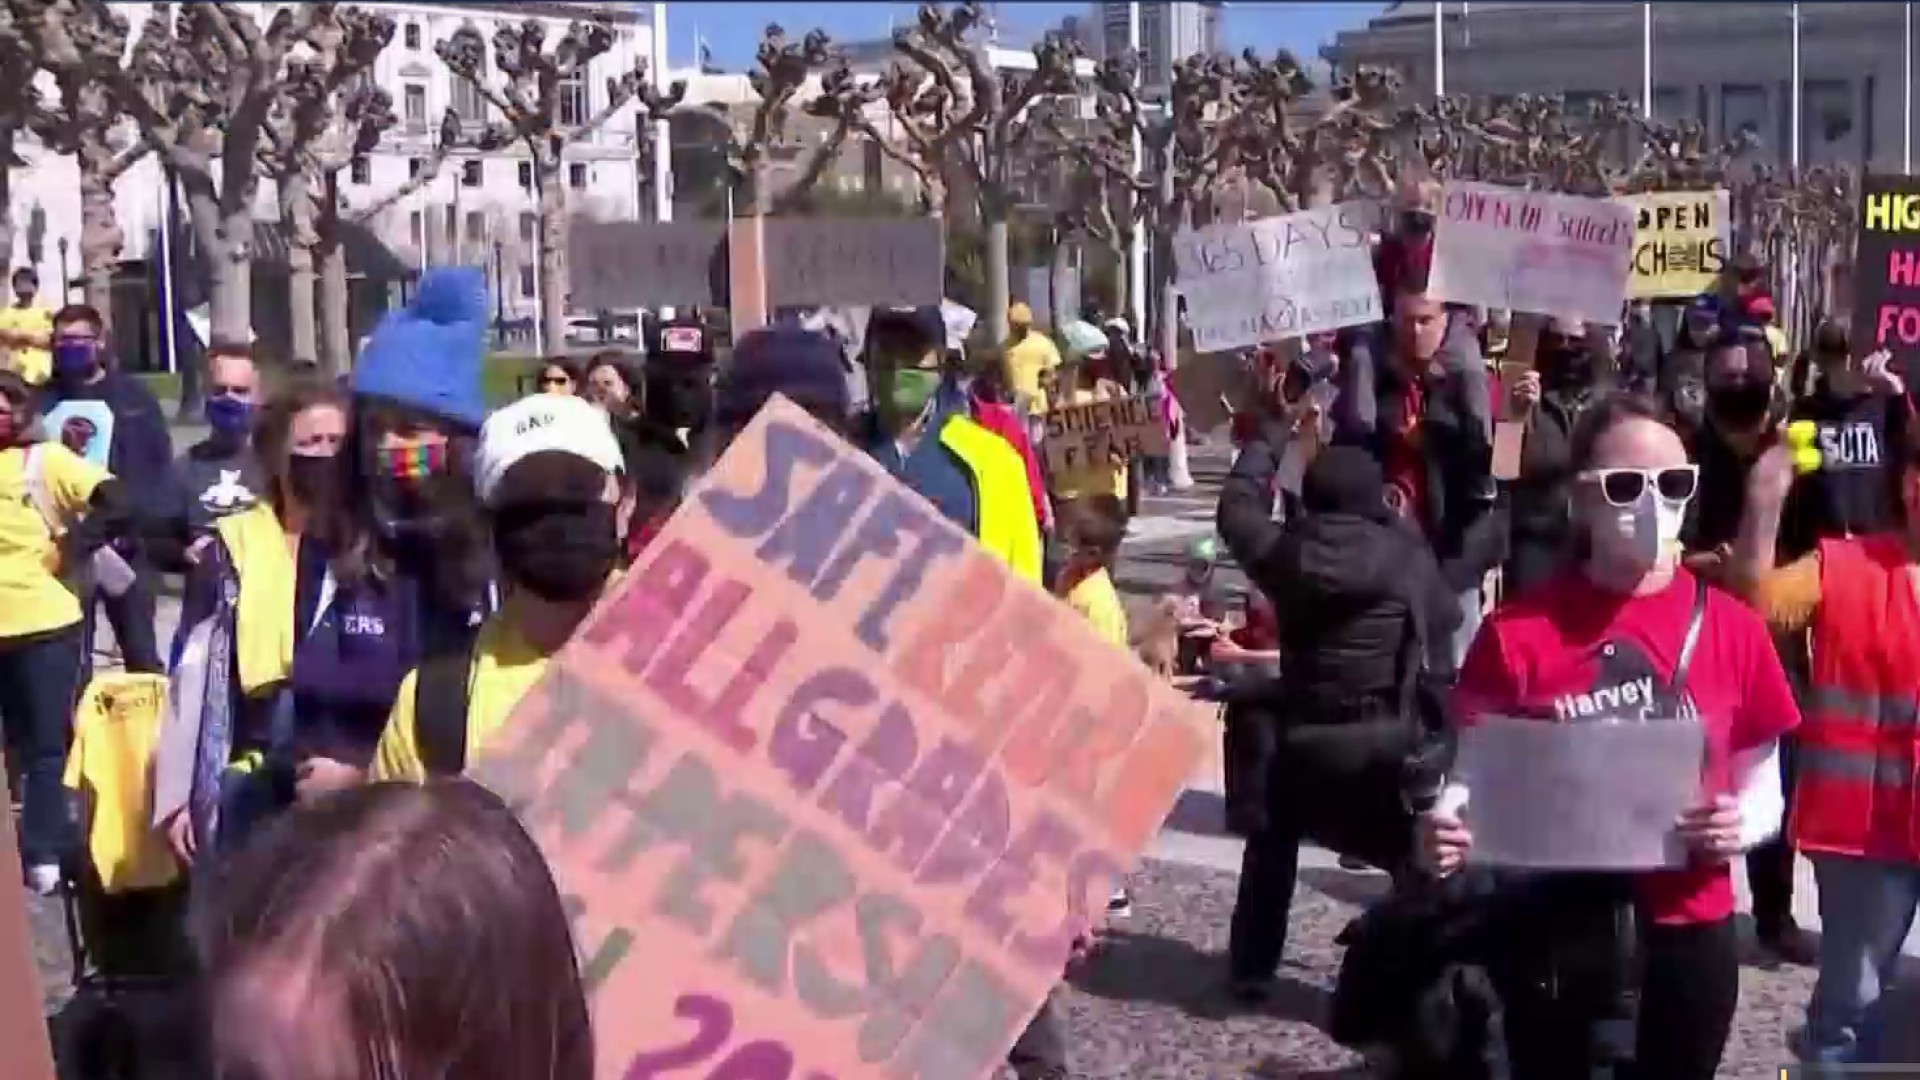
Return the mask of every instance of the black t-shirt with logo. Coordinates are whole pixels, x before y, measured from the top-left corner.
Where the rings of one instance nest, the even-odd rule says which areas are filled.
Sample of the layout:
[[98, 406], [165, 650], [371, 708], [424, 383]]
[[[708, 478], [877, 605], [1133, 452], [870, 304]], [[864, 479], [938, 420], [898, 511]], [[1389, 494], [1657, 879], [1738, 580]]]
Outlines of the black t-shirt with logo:
[[1811, 551], [1821, 539], [1873, 533], [1894, 527], [1901, 521], [1899, 483], [1906, 425], [1906, 406], [1902, 397], [1871, 392], [1843, 396], [1835, 393], [1823, 382], [1796, 406], [1791, 419], [1812, 421], [1816, 426], [1816, 445], [1822, 453], [1821, 469], [1797, 478], [1784, 510], [1778, 548], [1781, 560], [1792, 560]]

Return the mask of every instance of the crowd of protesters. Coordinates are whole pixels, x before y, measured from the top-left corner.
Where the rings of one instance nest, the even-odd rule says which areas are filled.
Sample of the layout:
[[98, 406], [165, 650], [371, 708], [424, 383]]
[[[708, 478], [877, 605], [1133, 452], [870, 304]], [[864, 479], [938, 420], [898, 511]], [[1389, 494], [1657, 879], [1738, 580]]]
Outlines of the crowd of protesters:
[[[952, 340], [938, 308], [876, 309], [856, 350], [836, 334], [787, 321], [741, 336], [722, 363], [700, 318], [666, 320], [638, 363], [616, 353], [541, 363], [530, 395], [492, 410], [482, 395], [486, 316], [478, 273], [438, 269], [368, 337], [347, 378], [263, 377], [245, 354], [208, 357], [207, 438], [177, 455], [153, 394], [107, 360], [101, 316], [83, 305], [32, 317], [30, 277], [0, 336], [0, 719], [18, 786], [23, 880], [40, 894], [192, 879], [195, 976], [207, 983], [217, 1075], [579, 1077], [591, 1074], [590, 1022], [557, 891], [533, 844], [497, 799], [459, 779], [700, 475], [775, 393], [788, 398], [877, 462], [1023, 579], [1057, 595], [1104, 640], [1223, 705], [1229, 824], [1247, 839], [1223, 978], [1242, 999], [1266, 996], [1285, 952], [1300, 845], [1314, 842], [1394, 877], [1389, 897], [1350, 928], [1335, 1034], [1396, 1059], [1400, 1076], [1621, 1076], [1705, 1080], [1716, 1072], [1740, 996], [1732, 868], [1744, 853], [1759, 943], [1783, 961], [1819, 965], [1818, 986], [1793, 1051], [1819, 1063], [1881, 1060], [1884, 995], [1920, 899], [1920, 796], [1913, 767], [1920, 670], [1920, 453], [1901, 371], [1828, 318], [1798, 354], [1775, 325], [1764, 265], [1737, 260], [1716, 292], [1683, 302], [1624, 304], [1618, 328], [1546, 317], [1531, 329], [1532, 361], [1506, 365], [1515, 317], [1446, 304], [1428, 293], [1433, 218], [1414, 200], [1377, 244], [1384, 320], [1252, 354], [1214, 539], [1190, 547], [1182, 584], [1133, 626], [1114, 576], [1130, 517], [1173, 482], [1167, 457], [1046, 463], [1048, 410], [1128, 396], [1145, 398], [1173, 441], [1194, 440], [1162, 359], [1122, 319], [1071, 318], [1049, 333], [1015, 303], [1009, 340], [983, 348]], [[1673, 827], [1687, 865], [1642, 873], [1494, 874], [1475, 864], [1471, 792], [1447, 776], [1452, 736], [1487, 716], [1701, 724], [1706, 738], [1699, 800]], [[74, 731], [104, 614], [126, 674], [170, 678], [169, 722], [190, 744], [194, 771], [155, 826], [133, 788], [153, 746]], [[1065, 1026], [1045, 1003], [1008, 1058], [1021, 1077], [1072, 1076]], [[1815, 863], [1823, 932], [1816, 952], [1792, 916], [1795, 847]], [[177, 633], [158, 641], [154, 601], [166, 573], [184, 579]], [[1495, 476], [1497, 424], [1525, 428], [1513, 475]], [[1251, 584], [1238, 605], [1217, 588], [1227, 554]], [[1106, 915], [1124, 919], [1132, 899], [1119, 888]]]

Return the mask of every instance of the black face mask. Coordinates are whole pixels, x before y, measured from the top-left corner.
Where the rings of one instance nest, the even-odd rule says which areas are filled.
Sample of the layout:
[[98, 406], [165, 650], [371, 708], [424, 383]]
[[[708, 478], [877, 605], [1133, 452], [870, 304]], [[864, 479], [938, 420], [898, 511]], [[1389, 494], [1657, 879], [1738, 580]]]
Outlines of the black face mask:
[[554, 602], [579, 601], [593, 596], [615, 569], [620, 554], [614, 505], [602, 502], [587, 504], [549, 504], [516, 508], [496, 514], [494, 528], [495, 545], [503, 575], [543, 599]]
[[712, 410], [712, 388], [705, 376], [688, 373], [683, 375], [650, 375], [645, 379], [644, 396], [644, 412], [647, 418], [662, 426], [676, 429], [704, 426]]
[[340, 460], [334, 456], [291, 454], [287, 461], [285, 481], [290, 494], [308, 507], [329, 505], [335, 498], [340, 486]]
[[1710, 387], [1707, 396], [1708, 411], [1716, 425], [1726, 430], [1743, 433], [1752, 431], [1765, 420], [1772, 403], [1772, 388], [1769, 383], [1759, 380], [1746, 380], [1736, 383]]

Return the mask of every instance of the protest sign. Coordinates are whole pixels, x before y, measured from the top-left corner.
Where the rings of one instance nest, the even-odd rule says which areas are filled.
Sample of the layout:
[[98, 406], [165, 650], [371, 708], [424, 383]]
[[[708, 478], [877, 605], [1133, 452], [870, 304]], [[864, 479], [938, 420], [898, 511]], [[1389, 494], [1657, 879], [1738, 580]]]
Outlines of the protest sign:
[[718, 1077], [975, 1080], [991, 1075], [1036, 1006], [1059, 980], [1068, 954], [1203, 758], [1210, 716], [1098, 638], [1069, 608], [1010, 571], [920, 498], [783, 398], [776, 398], [738, 438], [506, 722], [502, 744], [477, 761], [476, 778], [504, 795], [542, 845], [573, 918], [593, 1007], [599, 1077], [650, 1076], [672, 1063]]
[[1852, 346], [1857, 358], [1883, 348], [1892, 352], [1896, 371], [1914, 372], [1920, 357], [1920, 178], [1869, 175], [1863, 179], [1853, 286]]
[[1486, 865], [1539, 869], [1634, 870], [1678, 866], [1687, 858], [1674, 833], [1678, 816], [1698, 802], [1704, 735], [1699, 723], [1659, 718], [1643, 722], [1555, 722], [1489, 716], [1461, 729], [1454, 776], [1471, 794], [1462, 816], [1475, 836], [1471, 859]]
[[[938, 220], [927, 218], [899, 220], [766, 218], [758, 267], [770, 307], [852, 304], [909, 305], [940, 303], [944, 292], [944, 246]], [[568, 288], [572, 306], [581, 310], [648, 308], [671, 305], [725, 306], [735, 292], [729, 227], [723, 222], [578, 222], [569, 229]]]
[[1233, 413], [1249, 405], [1253, 397], [1252, 377], [1247, 364], [1237, 352], [1199, 354], [1184, 358], [1168, 377], [1169, 386], [1181, 409], [1184, 426], [1201, 433], [1210, 432], [1229, 421]]
[[1635, 233], [1628, 294], [1635, 298], [1689, 297], [1712, 291], [1731, 251], [1732, 231], [1729, 194], [1726, 190], [1644, 193], [1620, 197], [1635, 214]]
[[1376, 321], [1381, 317], [1381, 302], [1371, 254], [1370, 233], [1378, 212], [1371, 204], [1348, 203], [1237, 224], [1222, 224], [1182, 232], [1175, 238], [1176, 284], [1185, 299], [1196, 351], [1207, 352], [1247, 347], [1267, 342]]
[[[8, 1047], [9, 1073], [17, 1080], [54, 1080], [55, 1075], [40, 981], [26, 913], [25, 892], [15, 884], [0, 890], [0, 1044]], [[0, 814], [0, 850], [11, 854], [17, 850], [12, 813]]]
[[1129, 459], [1140, 456], [1163, 456], [1169, 452], [1169, 439], [1164, 423], [1145, 399], [1129, 396], [1053, 408], [1046, 416], [1046, 438], [1042, 441], [1049, 470], [1070, 471], [1118, 458]]
[[1535, 192], [1474, 182], [1450, 181], [1444, 186], [1441, 210], [1437, 217], [1429, 294], [1449, 302], [1556, 316], [1611, 326], [1620, 323], [1633, 244], [1633, 210], [1614, 200]]

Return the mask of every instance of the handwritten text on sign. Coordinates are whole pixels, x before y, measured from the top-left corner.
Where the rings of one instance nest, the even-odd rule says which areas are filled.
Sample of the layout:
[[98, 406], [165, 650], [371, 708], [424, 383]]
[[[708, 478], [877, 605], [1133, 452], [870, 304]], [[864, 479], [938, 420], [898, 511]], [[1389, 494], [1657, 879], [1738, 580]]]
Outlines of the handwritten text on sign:
[[1615, 326], [1620, 320], [1634, 238], [1634, 210], [1615, 200], [1533, 192], [1473, 182], [1447, 182], [1437, 221], [1429, 292], [1448, 302], [1557, 316]]
[[1910, 379], [1920, 368], [1920, 182], [1906, 177], [1870, 175], [1863, 179], [1856, 254], [1852, 340], [1854, 352], [1860, 357], [1882, 348], [1889, 350]]
[[570, 906], [594, 1002], [598, 1076], [626, 1080], [699, 1064], [707, 1074], [787, 1080], [974, 1080], [988, 1076], [1062, 970], [1070, 945], [1159, 823], [1203, 753], [1203, 716], [1132, 661], [1099, 642], [1070, 609], [1010, 573], [925, 503], [784, 399], [776, 399], [741, 436], [506, 725], [510, 744], [482, 762], [480, 778], [512, 801], [546, 851]]
[[1728, 191], [1714, 191], [1648, 193], [1624, 196], [1619, 199], [1633, 209], [1635, 217], [1635, 235], [1629, 282], [1630, 295], [1636, 298], [1687, 297], [1711, 291], [1726, 262], [1731, 245], [1731, 220]]
[[1372, 204], [1351, 203], [1257, 220], [1251, 223], [1216, 225], [1180, 233], [1175, 240], [1177, 284], [1185, 298], [1198, 352], [1232, 349], [1375, 321], [1380, 317], [1380, 298], [1370, 252], [1370, 231], [1378, 215]]
[[1116, 459], [1165, 455], [1170, 447], [1165, 426], [1144, 399], [1125, 397], [1060, 407], [1049, 412], [1046, 419], [1046, 437], [1043, 443], [1049, 469], [1060, 471], [1079, 469]]

